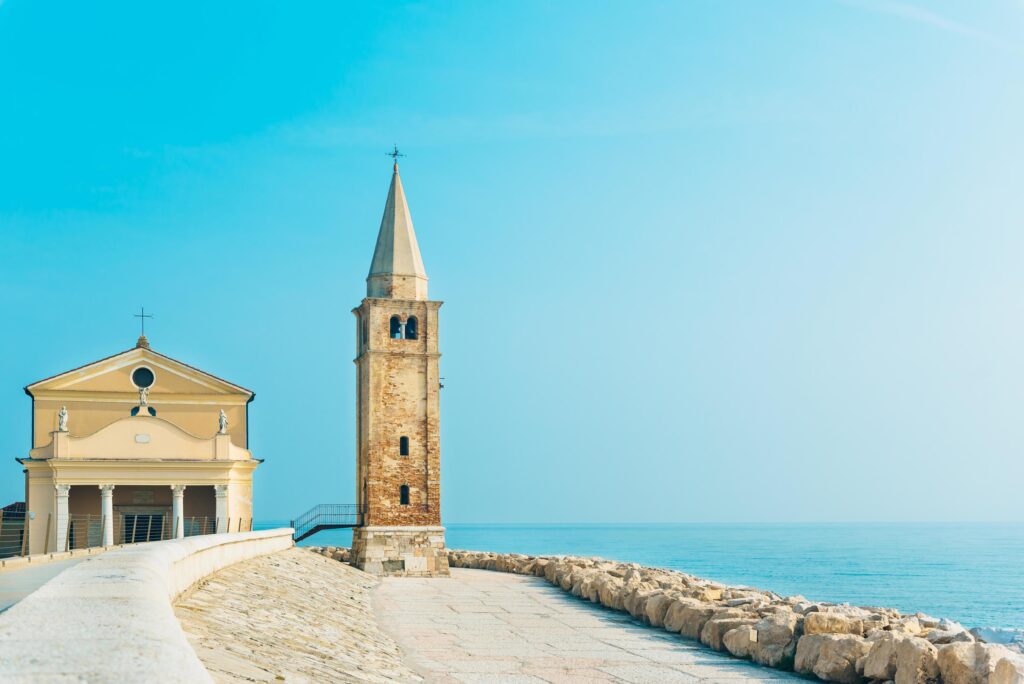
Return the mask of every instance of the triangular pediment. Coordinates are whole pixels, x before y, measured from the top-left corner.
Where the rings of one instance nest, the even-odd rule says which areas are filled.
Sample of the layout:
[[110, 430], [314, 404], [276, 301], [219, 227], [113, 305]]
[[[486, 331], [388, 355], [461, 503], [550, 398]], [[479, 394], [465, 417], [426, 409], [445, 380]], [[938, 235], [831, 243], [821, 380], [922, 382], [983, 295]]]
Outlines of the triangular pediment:
[[137, 393], [138, 389], [132, 381], [132, 373], [141, 366], [149, 368], [155, 376], [150, 395], [154, 397], [164, 394], [185, 395], [238, 395], [253, 396], [251, 391], [147, 348], [138, 347], [31, 384], [24, 389], [33, 396], [57, 393]]

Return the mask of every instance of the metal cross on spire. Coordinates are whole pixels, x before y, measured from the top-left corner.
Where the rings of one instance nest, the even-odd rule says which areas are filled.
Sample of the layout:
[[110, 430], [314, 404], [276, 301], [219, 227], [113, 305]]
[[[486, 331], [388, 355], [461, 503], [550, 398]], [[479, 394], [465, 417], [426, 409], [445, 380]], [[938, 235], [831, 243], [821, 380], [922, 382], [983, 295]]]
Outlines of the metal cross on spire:
[[385, 155], [392, 157], [394, 163], [397, 167], [397, 158], [406, 156], [399, 151], [396, 144], [393, 144], [393, 150]]
[[141, 328], [141, 334], [144, 338], [145, 334], [145, 318], [153, 318], [152, 314], [146, 315], [144, 309], [142, 305], [140, 314], [135, 314], [132, 316], [140, 318]]

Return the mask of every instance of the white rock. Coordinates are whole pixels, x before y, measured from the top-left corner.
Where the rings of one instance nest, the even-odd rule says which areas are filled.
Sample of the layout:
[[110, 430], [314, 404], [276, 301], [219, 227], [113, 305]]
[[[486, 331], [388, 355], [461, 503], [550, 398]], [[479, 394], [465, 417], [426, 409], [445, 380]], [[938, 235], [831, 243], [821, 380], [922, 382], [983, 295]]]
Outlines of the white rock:
[[989, 684], [1024, 684], [1024, 656], [1015, 653], [1006, 656], [998, 660], [996, 664], [993, 672], [989, 679]]
[[958, 642], [945, 645], [939, 648], [937, 658], [943, 684], [987, 684], [989, 677], [994, 671], [996, 663], [1011, 653], [1000, 645], [988, 645], [975, 642]]

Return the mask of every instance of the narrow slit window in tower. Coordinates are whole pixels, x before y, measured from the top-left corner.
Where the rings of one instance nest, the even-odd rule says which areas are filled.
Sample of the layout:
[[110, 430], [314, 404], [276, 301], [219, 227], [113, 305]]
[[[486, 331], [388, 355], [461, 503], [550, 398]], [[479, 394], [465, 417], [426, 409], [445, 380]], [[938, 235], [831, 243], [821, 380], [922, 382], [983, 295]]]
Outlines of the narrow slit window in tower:
[[409, 505], [409, 486], [404, 484], [400, 486], [400, 505]]
[[400, 456], [409, 456], [409, 438], [406, 436], [400, 436]]

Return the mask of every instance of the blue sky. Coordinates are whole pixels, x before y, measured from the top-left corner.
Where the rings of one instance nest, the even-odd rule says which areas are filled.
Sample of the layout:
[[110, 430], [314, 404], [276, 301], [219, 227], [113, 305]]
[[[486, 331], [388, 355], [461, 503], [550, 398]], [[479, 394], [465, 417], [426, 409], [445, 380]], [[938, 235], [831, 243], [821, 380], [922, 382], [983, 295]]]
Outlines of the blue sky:
[[0, 1], [0, 352], [0, 499], [21, 500], [23, 481], [14, 459], [29, 448], [28, 383], [132, 346], [140, 303], [157, 316], [148, 328], [155, 349], [256, 390], [251, 431], [253, 452], [265, 460], [256, 480], [256, 516], [287, 519], [316, 503], [354, 500], [354, 307], [360, 301], [388, 184], [393, 141], [407, 153], [401, 168], [434, 298], [442, 299], [443, 514], [447, 521], [708, 521], [1021, 520], [1020, 484], [1024, 479], [1024, 305], [1022, 160], [1024, 156], [1024, 4], [1016, 0], [977, 3], [802, 0], [587, 3], [89, 3]]

